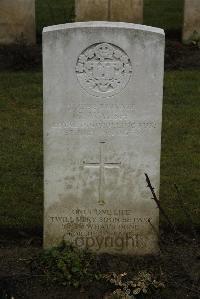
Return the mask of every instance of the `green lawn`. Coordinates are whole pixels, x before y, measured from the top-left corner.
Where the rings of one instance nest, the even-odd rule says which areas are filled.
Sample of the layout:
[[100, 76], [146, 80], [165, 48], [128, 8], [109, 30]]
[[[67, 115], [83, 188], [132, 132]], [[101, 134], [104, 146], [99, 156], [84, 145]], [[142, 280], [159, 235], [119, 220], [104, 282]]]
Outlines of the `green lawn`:
[[73, 20], [74, 16], [74, 0], [36, 0], [36, 17], [37, 31], [40, 35], [42, 28], [46, 26], [64, 23], [70, 22]]
[[[183, 6], [184, 0], [144, 0], [144, 24], [163, 28], [166, 30], [181, 30], [182, 26], [182, 22]], [[36, 13], [37, 31], [39, 35], [44, 27], [45, 26], [62, 23], [71, 22], [74, 17], [74, 0], [36, 0]]]
[[184, 0], [144, 0], [144, 24], [147, 25], [158, 27], [162, 28], [166, 30], [182, 30], [183, 16]]
[[[42, 141], [42, 76], [41, 72], [0, 72], [0, 79], [1, 84], [0, 93], [0, 134], [1, 140], [0, 157], [1, 161], [0, 176], [0, 217], [0, 227], [5, 228], [24, 228], [33, 229], [36, 227], [42, 227], [43, 193]], [[198, 216], [200, 209], [198, 173], [198, 169], [200, 160], [198, 140], [199, 138], [199, 127], [200, 112], [199, 105], [200, 83], [200, 71], [171, 71], [166, 73], [165, 78], [164, 103], [164, 113], [162, 147], [161, 180], [161, 201], [166, 210], [175, 222], [180, 225], [188, 225], [188, 219], [184, 219], [184, 215], [179, 209], [173, 184], [177, 183], [183, 195], [184, 201], [187, 209], [191, 214], [195, 222], [200, 226], [200, 220]]]
[[42, 222], [43, 183], [42, 158], [42, 77], [41, 73], [35, 73], [18, 72], [14, 73], [0, 73], [0, 80], [1, 84], [0, 95], [0, 136], [1, 140], [0, 157], [1, 162], [0, 175], [0, 207], [0, 227], [28, 227], [32, 228], [36, 226], [41, 226]]
[[183, 216], [178, 206], [176, 193], [174, 190], [174, 182], [178, 185], [185, 203], [185, 208], [191, 213], [193, 220], [200, 225], [200, 220], [199, 216], [200, 212], [200, 191], [199, 168], [200, 163], [199, 140], [199, 130], [200, 108], [199, 98], [200, 96], [200, 71], [174, 71], [172, 72], [166, 72], [165, 76], [164, 93], [164, 103], [162, 145], [161, 176], [161, 199], [165, 207], [176, 223], [180, 224], [187, 223], [187, 221]]

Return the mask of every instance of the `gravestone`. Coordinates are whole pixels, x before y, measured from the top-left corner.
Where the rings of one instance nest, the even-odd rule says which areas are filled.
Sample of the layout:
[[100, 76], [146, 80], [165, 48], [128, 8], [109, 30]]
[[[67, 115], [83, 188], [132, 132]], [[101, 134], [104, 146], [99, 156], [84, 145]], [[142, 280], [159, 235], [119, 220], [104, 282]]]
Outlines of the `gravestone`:
[[185, 43], [189, 43], [192, 41], [196, 41], [196, 42], [200, 41], [200, 0], [185, 0], [184, 15], [183, 37], [183, 42]]
[[76, 21], [117, 21], [139, 23], [143, 23], [143, 0], [76, 0], [75, 4], [76, 10]]
[[86, 248], [99, 252], [130, 254], [155, 254], [158, 250], [157, 234], [159, 218], [159, 212], [147, 186], [144, 173], [148, 173], [157, 193], [159, 193], [162, 104], [164, 51], [164, 33], [162, 29], [125, 23], [99, 22], [84, 22], [47, 27], [43, 30], [44, 84], [44, 149], [45, 193], [44, 234], [44, 246], [49, 247], [59, 244], [63, 239], [72, 243], [77, 247]]
[[10, 44], [24, 41], [29, 44], [33, 44], [36, 40], [35, 23], [35, 0], [0, 0], [0, 44]]

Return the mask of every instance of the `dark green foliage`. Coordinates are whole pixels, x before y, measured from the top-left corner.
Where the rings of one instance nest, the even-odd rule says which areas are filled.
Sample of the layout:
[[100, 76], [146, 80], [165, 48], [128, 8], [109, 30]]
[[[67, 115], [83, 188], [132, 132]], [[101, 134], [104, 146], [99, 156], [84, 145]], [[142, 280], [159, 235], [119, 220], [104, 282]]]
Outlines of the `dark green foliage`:
[[55, 247], [44, 251], [40, 256], [38, 260], [38, 264], [39, 268], [46, 276], [48, 280], [64, 285], [71, 285], [76, 288], [81, 286], [84, 282], [91, 283], [92, 281], [100, 278], [100, 274], [95, 271], [95, 255], [85, 250], [80, 250], [73, 246], [64, 242], [58, 247]]

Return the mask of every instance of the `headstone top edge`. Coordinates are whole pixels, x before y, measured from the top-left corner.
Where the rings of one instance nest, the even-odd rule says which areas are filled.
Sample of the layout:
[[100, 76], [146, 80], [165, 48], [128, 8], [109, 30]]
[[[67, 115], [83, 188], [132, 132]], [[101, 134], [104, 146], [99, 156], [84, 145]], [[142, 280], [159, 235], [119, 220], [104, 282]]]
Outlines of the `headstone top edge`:
[[153, 27], [144, 25], [131, 23], [121, 22], [98, 21], [91, 21], [89, 22], [78, 22], [62, 24], [45, 27], [43, 29], [43, 34], [50, 32], [56, 31], [69, 29], [86, 28], [112, 28], [129, 29], [149, 32], [159, 34], [165, 36], [165, 33], [163, 29], [157, 27]]

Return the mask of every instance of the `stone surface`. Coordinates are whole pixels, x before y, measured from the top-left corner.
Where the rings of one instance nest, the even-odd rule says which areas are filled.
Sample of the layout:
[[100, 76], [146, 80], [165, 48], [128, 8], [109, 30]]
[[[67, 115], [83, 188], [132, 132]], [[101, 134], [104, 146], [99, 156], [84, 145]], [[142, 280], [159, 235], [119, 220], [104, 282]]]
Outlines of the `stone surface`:
[[108, 5], [108, 0], [75, 0], [75, 9], [76, 21], [97, 21], [95, 20], [101, 21], [108, 20], [108, 10], [109, 12]]
[[23, 39], [25, 39], [27, 43], [31, 44], [35, 43], [36, 39], [35, 24], [35, 0], [0, 0], [0, 44], [9, 44], [14, 43]]
[[110, 20], [113, 21], [117, 21], [128, 22], [139, 23], [139, 24], [143, 23], [143, 0], [111, 0], [110, 17], [111, 15]]
[[162, 29], [124, 23], [100, 22], [86, 22], [53, 26], [45, 28], [43, 34], [44, 80], [44, 153], [45, 187], [44, 240], [44, 246], [48, 247], [58, 244], [64, 239], [73, 243], [79, 247], [86, 247], [98, 252], [103, 252], [127, 254], [155, 254], [158, 249], [156, 229], [158, 231], [159, 212], [146, 185], [144, 172], [148, 173], [158, 195], [159, 191], [162, 103], [164, 52], [164, 34]]
[[143, 0], [76, 0], [76, 20], [79, 21], [118, 21], [138, 23], [143, 23]]
[[200, 41], [200, 0], [185, 0], [184, 15], [183, 37], [183, 42], [188, 43], [189, 43], [192, 41]]

